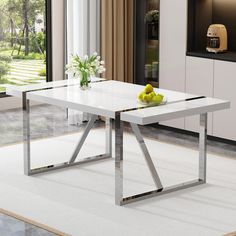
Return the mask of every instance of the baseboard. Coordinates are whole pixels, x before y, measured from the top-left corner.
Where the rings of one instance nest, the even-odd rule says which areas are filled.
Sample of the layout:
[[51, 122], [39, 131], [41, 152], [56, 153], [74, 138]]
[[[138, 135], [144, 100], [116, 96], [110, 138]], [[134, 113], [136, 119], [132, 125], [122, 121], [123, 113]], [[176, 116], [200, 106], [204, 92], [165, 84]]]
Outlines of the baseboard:
[[0, 213], [1, 213], [10, 217], [17, 219], [17, 220], [22, 221], [31, 225], [33, 225], [37, 227], [45, 230], [51, 233], [53, 233], [59, 236], [72, 236], [70, 235], [65, 233], [52, 228], [48, 226], [34, 221], [18, 215], [16, 214], [3, 209], [0, 209]]
[[[162, 129], [172, 131], [174, 132], [183, 134], [195, 137], [198, 137], [199, 135], [199, 133], [195, 132], [182, 129], [170, 127], [169, 126], [161, 125], [157, 123], [158, 124], [151, 125], [151, 126]], [[214, 141], [228, 144], [232, 145], [236, 145], [236, 141], [222, 138], [213, 136], [212, 135], [208, 135], [207, 138], [210, 140]]]

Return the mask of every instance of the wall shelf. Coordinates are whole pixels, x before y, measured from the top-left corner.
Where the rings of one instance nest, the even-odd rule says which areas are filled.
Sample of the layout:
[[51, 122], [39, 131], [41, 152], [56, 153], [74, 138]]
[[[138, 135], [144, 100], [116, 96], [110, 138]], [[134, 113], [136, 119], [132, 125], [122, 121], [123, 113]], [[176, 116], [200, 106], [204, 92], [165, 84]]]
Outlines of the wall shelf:
[[187, 52], [186, 55], [189, 56], [205, 58], [217, 60], [227, 61], [232, 62], [236, 62], [236, 52], [230, 52], [220, 53], [214, 54], [216, 53], [211, 53], [204, 51], [195, 51], [191, 52]]
[[[236, 6], [236, 0], [188, 0], [188, 21], [187, 44], [187, 55], [190, 56], [206, 58], [227, 61], [236, 62]], [[206, 50], [206, 38], [208, 27], [212, 24], [223, 24], [226, 26], [228, 33], [228, 52], [215, 54], [213, 53], [208, 53]]]

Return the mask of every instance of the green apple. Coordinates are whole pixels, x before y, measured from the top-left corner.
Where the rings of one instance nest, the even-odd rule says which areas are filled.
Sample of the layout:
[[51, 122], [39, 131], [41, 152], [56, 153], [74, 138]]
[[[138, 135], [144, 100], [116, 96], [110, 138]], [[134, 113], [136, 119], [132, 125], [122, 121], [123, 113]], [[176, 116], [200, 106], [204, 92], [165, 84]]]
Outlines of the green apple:
[[143, 96], [143, 100], [141, 101], [147, 102], [148, 100], [149, 99], [147, 94], [145, 93]]
[[143, 100], [143, 92], [139, 94], [138, 98], [141, 102]]
[[161, 104], [163, 100], [164, 96], [160, 94], [157, 95], [152, 98], [152, 102], [153, 102], [157, 104]]
[[149, 95], [151, 94], [146, 94], [146, 92], [143, 96], [143, 100], [141, 100], [148, 103], [152, 101], [152, 96]]
[[145, 93], [145, 91], [143, 91], [139, 94], [138, 98], [140, 101], [144, 101], [144, 96], [148, 94]]
[[152, 101], [153, 95], [154, 94], [150, 93], [146, 96], [146, 100], [148, 103]]
[[156, 93], [154, 91], [149, 94], [152, 98], [156, 96]]
[[145, 92], [148, 94], [153, 92], [153, 86], [151, 84], [147, 84], [145, 88]]

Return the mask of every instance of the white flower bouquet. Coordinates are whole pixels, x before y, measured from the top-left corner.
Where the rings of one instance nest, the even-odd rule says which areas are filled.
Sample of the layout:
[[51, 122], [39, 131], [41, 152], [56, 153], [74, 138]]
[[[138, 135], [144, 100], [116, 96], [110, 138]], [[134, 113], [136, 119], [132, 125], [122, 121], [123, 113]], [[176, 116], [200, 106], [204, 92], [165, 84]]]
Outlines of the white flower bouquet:
[[71, 63], [69, 63], [66, 67], [66, 73], [68, 74], [72, 74], [74, 78], [80, 78], [80, 87], [84, 89], [89, 88], [90, 81], [90, 77], [105, 72], [104, 61], [101, 60], [100, 56], [95, 52], [90, 58], [86, 55], [82, 58], [77, 55], [72, 56]]

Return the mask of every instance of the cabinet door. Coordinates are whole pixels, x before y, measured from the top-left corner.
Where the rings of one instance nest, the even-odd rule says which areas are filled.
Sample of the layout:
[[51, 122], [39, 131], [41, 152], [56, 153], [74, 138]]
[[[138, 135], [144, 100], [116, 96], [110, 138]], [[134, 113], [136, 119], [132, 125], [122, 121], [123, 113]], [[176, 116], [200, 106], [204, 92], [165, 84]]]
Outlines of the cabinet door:
[[236, 141], [236, 63], [219, 61], [215, 61], [214, 72], [215, 72], [214, 91], [214, 97], [229, 100], [231, 103], [231, 108], [227, 110], [216, 112], [213, 115], [213, 134], [214, 136], [232, 140]]
[[[186, 62], [186, 91], [187, 93], [196, 94], [196, 95], [213, 97], [214, 74], [214, 61], [210, 59], [206, 59], [193, 57], [187, 57]], [[200, 131], [199, 130], [199, 116], [194, 116], [192, 117], [186, 117], [185, 120], [185, 129], [188, 130], [196, 132]], [[208, 134], [212, 135], [212, 113], [210, 113], [208, 117]]]
[[[187, 0], [180, 0], [176, 1], [170, 0], [164, 0], [160, 2], [160, 62], [160, 88], [178, 91], [183, 93], [185, 90], [185, 59], [186, 49], [187, 17]], [[178, 128], [184, 128], [184, 119], [179, 119], [163, 123], [166, 125]]]

